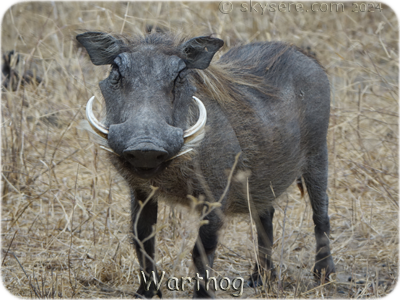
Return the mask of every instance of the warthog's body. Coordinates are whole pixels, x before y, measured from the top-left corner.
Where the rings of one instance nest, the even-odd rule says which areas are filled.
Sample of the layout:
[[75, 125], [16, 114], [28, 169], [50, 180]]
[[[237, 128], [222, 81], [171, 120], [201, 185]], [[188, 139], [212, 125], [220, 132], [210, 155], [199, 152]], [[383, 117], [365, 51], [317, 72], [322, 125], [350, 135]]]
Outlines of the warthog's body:
[[[154, 269], [154, 237], [145, 241], [143, 252], [139, 242], [150, 235], [157, 218], [157, 200], [161, 198], [181, 204], [192, 205], [188, 194], [198, 198], [203, 194], [208, 202], [218, 201], [224, 193], [228, 180], [228, 170], [232, 169], [237, 154], [241, 153], [230, 187], [220, 206], [206, 215], [207, 224], [200, 227], [198, 241], [193, 251], [193, 259], [200, 276], [206, 272], [205, 262], [211, 267], [217, 243], [218, 230], [222, 225], [224, 213], [249, 213], [249, 202], [258, 231], [260, 268], [273, 269], [271, 260], [273, 200], [283, 193], [296, 178], [303, 177], [311, 200], [314, 216], [317, 250], [315, 272], [320, 273], [324, 268], [327, 274], [335, 271], [329, 248], [329, 228], [327, 186], [327, 150], [326, 141], [330, 104], [330, 91], [327, 76], [316, 61], [300, 52], [297, 48], [279, 42], [259, 43], [237, 47], [229, 51], [214, 65], [208, 66], [214, 54], [223, 44], [220, 39], [201, 37], [185, 42], [165, 34], [151, 34], [142, 39], [126, 40], [100, 33], [86, 33], [76, 37], [85, 46], [94, 64], [112, 64], [113, 68], [109, 77], [99, 84], [107, 106], [105, 125], [109, 129], [107, 146], [118, 155], [111, 154], [111, 161], [130, 186], [132, 194], [132, 220], [137, 222], [138, 200], [144, 201], [151, 194], [151, 185], [158, 188], [153, 197], [143, 208], [139, 216], [135, 242], [140, 263], [148, 275]], [[196, 150], [174, 158], [184, 147], [183, 132], [195, 123], [198, 117], [198, 111], [192, 99], [193, 94], [203, 102], [208, 114], [204, 137], [200, 143], [190, 145]], [[138, 293], [150, 298], [154, 291], [147, 291], [141, 286]], [[207, 295], [203, 288], [196, 292], [197, 297]], [[202, 260], [202, 253], [207, 256], [207, 261]], [[259, 276], [252, 277], [259, 282]]]

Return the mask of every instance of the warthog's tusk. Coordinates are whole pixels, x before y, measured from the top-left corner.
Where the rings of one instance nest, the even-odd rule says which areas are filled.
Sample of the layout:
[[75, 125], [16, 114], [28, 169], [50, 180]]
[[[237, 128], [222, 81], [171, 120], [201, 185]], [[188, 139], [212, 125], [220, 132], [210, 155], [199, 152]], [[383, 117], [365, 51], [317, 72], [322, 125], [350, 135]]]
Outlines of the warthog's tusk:
[[206, 123], [207, 119], [207, 112], [205, 107], [203, 103], [197, 97], [193, 96], [192, 96], [198, 106], [199, 110], [199, 118], [195, 125], [184, 131], [184, 138], [187, 138], [194, 135], [203, 129]]
[[188, 149], [180, 151], [178, 154], [168, 159], [167, 161], [172, 160], [191, 151], [195, 149], [191, 148], [188, 148]]
[[[92, 96], [89, 100], [86, 106], [86, 116], [89, 123], [93, 130], [101, 136], [107, 138], [109, 131], [107, 127], [97, 120], [93, 113], [92, 107], [95, 96]], [[206, 123], [207, 119], [207, 114], [206, 109], [204, 105], [197, 97], [193, 96], [193, 98], [198, 106], [199, 110], [199, 118], [195, 125], [184, 131], [184, 135], [183, 136], [185, 139], [194, 135], [198, 132], [203, 129]]]
[[101, 123], [97, 120], [93, 113], [92, 106], [95, 96], [94, 96], [90, 98], [86, 106], [86, 117], [90, 125], [95, 132], [101, 136], [105, 138], [107, 138], [109, 132], [108, 128]]

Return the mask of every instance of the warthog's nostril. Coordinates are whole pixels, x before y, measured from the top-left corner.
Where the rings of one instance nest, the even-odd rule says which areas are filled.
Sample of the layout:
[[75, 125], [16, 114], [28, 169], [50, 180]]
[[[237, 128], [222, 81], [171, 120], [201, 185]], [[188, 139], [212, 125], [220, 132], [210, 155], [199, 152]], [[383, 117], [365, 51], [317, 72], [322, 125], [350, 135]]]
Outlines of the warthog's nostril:
[[135, 156], [133, 154], [127, 153], [126, 155], [125, 153], [125, 158], [131, 160], [135, 159]]
[[164, 161], [168, 158], [168, 152], [162, 148], [149, 144], [145, 144], [143, 145], [138, 145], [137, 147], [129, 148], [123, 152], [124, 158], [130, 162], [134, 166], [140, 168], [154, 168]]

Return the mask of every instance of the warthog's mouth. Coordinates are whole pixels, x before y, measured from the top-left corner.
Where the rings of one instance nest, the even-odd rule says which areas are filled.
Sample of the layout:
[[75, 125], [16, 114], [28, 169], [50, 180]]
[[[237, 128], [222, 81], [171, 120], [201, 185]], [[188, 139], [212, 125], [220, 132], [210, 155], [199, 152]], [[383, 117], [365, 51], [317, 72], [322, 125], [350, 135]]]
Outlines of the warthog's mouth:
[[[184, 144], [179, 153], [172, 157], [168, 159], [169, 161], [177, 157], [187, 153], [193, 150], [201, 141], [204, 137], [205, 133], [205, 126], [207, 119], [207, 113], [206, 109], [204, 105], [197, 97], [193, 96], [193, 98], [199, 110], [199, 117], [195, 125], [184, 131], [183, 136], [184, 140]], [[86, 106], [86, 113], [87, 123], [82, 126], [84, 129], [89, 131], [95, 138], [95, 140], [100, 146], [104, 150], [106, 150], [118, 156], [120, 156], [109, 147], [108, 140], [109, 128], [97, 120], [93, 112], [92, 105], [95, 98], [93, 95], [89, 100]], [[150, 174], [155, 173], [161, 169], [161, 165], [157, 167], [149, 169], [145, 168], [135, 168], [138, 172], [136, 173]], [[87, 124], [91, 126], [87, 126]]]
[[146, 168], [140, 167], [142, 168], [137, 167], [133, 167], [136, 174], [140, 177], [146, 179], [148, 179], [152, 177], [162, 169], [165, 168], [164, 163], [163, 163], [158, 166], [154, 168]]

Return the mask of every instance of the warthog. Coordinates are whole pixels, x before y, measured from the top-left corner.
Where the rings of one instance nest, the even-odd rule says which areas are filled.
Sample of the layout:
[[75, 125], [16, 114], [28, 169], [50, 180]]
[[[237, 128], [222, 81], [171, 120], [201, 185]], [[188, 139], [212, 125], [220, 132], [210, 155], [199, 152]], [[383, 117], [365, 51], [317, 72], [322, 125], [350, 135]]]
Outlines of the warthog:
[[[129, 185], [131, 192], [132, 229], [138, 258], [142, 269], [147, 276], [157, 272], [154, 261], [155, 243], [152, 227], [157, 221], [158, 200], [162, 198], [174, 203], [193, 205], [202, 213], [203, 222], [192, 255], [197, 272], [203, 277], [212, 266], [218, 239], [218, 232], [223, 224], [224, 216], [233, 213], [251, 213], [257, 227], [259, 255], [255, 273], [250, 277], [254, 284], [262, 284], [259, 272], [274, 271], [271, 256], [273, 241], [273, 203], [296, 179], [303, 178], [312, 204], [316, 241], [316, 253], [315, 274], [327, 276], [335, 270], [328, 239], [330, 230], [327, 189], [328, 160], [326, 139], [330, 108], [330, 90], [328, 78], [316, 60], [304, 54], [296, 47], [280, 42], [261, 42], [232, 48], [215, 63], [210, 65], [213, 55], [225, 44], [221, 39], [205, 36], [188, 39], [168, 33], [152, 33], [142, 37], [130, 38], [98, 32], [86, 32], [77, 36], [78, 41], [85, 47], [94, 65], [111, 65], [110, 75], [99, 84], [105, 103], [106, 116], [100, 123], [92, 113], [92, 97], [87, 106], [87, 115], [93, 133], [99, 137], [103, 148], [111, 151], [110, 160]], [[136, 293], [146, 297], [162, 294], [153, 286], [148, 290], [143, 282]], [[195, 292], [195, 297], [212, 296], [202, 284]]]
[[[40, 77], [34, 75], [32, 71], [27, 70], [21, 78], [18, 73], [15, 69], [15, 67], [19, 62], [20, 56], [14, 54], [14, 51], [11, 51], [6, 54], [3, 54], [3, 59], [4, 63], [1, 67], [0, 74], [0, 85], [6, 88], [9, 88], [14, 91], [18, 88], [18, 83], [21, 79], [21, 84], [29, 83], [34, 82], [39, 83], [42, 81]], [[14, 58], [15, 62], [12, 61]]]

